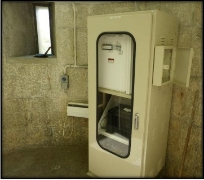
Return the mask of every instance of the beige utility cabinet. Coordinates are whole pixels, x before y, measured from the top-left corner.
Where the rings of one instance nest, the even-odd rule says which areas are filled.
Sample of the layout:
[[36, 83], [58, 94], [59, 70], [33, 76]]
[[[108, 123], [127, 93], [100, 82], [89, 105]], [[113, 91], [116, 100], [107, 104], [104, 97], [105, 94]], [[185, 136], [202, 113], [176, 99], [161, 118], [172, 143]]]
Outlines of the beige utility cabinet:
[[192, 49], [187, 47], [177, 48], [178, 24], [178, 20], [171, 15], [155, 10], [153, 11], [144, 11], [91, 16], [88, 17], [88, 93], [89, 115], [89, 175], [103, 178], [120, 177], [124, 178], [131, 177], [156, 177], [163, 168], [165, 164], [167, 142], [173, 83], [187, 87], [189, 83], [192, 57]]

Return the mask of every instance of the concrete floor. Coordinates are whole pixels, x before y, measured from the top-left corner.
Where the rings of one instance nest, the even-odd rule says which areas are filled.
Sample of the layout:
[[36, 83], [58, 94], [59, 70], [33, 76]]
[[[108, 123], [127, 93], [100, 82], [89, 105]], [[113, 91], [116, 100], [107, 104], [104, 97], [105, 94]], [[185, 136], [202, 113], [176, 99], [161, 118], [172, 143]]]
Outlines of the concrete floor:
[[88, 171], [88, 147], [64, 146], [63, 147], [59, 146], [60, 147], [48, 147], [40, 148], [24, 149], [16, 150], [11, 152], [3, 153], [2, 156], [2, 178], [70, 178], [68, 177], [77, 178], [91, 178], [86, 174]]

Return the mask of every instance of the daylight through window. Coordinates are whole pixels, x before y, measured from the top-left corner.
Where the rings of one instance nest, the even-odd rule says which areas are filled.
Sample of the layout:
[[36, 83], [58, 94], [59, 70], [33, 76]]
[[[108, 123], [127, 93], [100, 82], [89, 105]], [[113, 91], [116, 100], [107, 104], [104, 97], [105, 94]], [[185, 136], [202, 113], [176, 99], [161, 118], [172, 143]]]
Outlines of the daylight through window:
[[[43, 54], [47, 51], [50, 46], [51, 48], [51, 44], [50, 27], [50, 22], [49, 11], [49, 7], [39, 6], [35, 6], [36, 18], [37, 31], [38, 41], [39, 54]], [[52, 47], [48, 52], [48, 54], [52, 54]]]

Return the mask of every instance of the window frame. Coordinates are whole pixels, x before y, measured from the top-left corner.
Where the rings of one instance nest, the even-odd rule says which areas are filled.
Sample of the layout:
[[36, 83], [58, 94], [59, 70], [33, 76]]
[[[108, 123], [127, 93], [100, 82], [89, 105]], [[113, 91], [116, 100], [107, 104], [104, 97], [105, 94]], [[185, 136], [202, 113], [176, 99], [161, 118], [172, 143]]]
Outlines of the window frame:
[[48, 7], [49, 14], [49, 18], [50, 32], [51, 49], [52, 55], [55, 55], [54, 46], [54, 38], [53, 23], [53, 3], [39, 2], [37, 3], [32, 3], [33, 7], [34, 21], [35, 37], [36, 37], [35, 40], [35, 45], [38, 52], [39, 53], [38, 37], [37, 25], [36, 10], [36, 6], [47, 7]]
[[[106, 31], [101, 33], [100, 33], [97, 38], [96, 43], [96, 140], [98, 145], [104, 150], [112, 154], [113, 154], [118, 157], [123, 159], [127, 159], [130, 155], [131, 150], [131, 146], [132, 140], [131, 141], [132, 136], [133, 116], [134, 118], [133, 111], [134, 105], [134, 101], [135, 93], [134, 95], [135, 75], [136, 77], [135, 72], [136, 56], [137, 50], [136, 48], [137, 46], [135, 37], [129, 32], [127, 31]], [[101, 37], [102, 36], [107, 34], [125, 34], [131, 37], [133, 44], [133, 61], [132, 68], [133, 66], [132, 73], [132, 88], [131, 106], [132, 107], [131, 120], [130, 137], [128, 138], [129, 140], [128, 152], [127, 155], [123, 156], [112, 151], [108, 149], [103, 147], [100, 143], [98, 137], [98, 116], [99, 118], [98, 111], [98, 90], [99, 85], [98, 87], [99, 82], [98, 77], [99, 67], [98, 58], [99, 60], [98, 51], [99, 51], [98, 46], [99, 41]]]

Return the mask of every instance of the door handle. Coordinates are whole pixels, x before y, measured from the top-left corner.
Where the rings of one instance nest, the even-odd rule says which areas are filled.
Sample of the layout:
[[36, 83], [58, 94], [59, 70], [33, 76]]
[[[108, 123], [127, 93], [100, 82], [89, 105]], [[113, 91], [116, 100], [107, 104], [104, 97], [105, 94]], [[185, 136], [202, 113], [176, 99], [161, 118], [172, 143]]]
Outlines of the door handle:
[[137, 130], [139, 129], [139, 113], [137, 113], [135, 114], [134, 125], [134, 129]]

